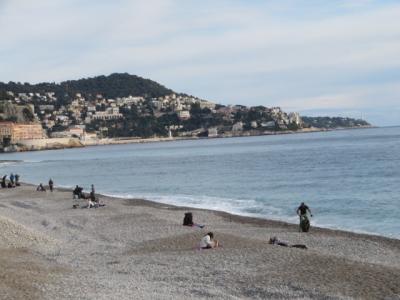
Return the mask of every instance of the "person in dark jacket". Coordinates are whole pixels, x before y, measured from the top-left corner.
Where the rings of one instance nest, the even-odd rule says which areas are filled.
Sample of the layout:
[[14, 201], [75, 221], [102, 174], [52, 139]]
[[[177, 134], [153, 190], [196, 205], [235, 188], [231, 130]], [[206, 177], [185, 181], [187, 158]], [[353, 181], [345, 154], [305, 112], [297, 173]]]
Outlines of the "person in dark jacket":
[[49, 188], [52, 193], [53, 191], [53, 184], [54, 184], [51, 178], [50, 178], [49, 182], [48, 185], [49, 183]]
[[311, 217], [312, 217], [312, 215], [311, 211], [307, 205], [306, 205], [303, 201], [297, 209], [297, 211], [296, 211], [299, 216], [299, 217], [303, 216], [307, 214], [307, 212], [309, 212]]
[[15, 178], [13, 173], [11, 173], [10, 176], [10, 181], [13, 186], [14, 184], [14, 180]]

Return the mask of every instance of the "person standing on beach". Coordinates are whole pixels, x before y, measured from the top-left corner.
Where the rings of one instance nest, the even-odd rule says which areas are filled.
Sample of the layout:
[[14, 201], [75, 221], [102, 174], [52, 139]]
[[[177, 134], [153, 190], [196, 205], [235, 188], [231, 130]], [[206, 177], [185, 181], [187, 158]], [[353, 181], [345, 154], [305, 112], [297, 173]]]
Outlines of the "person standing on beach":
[[95, 202], [99, 202], [98, 201], [97, 199], [96, 201], [95, 190], [93, 183], [91, 186], [91, 190], [90, 194], [89, 198], [90, 196], [91, 201]]
[[307, 214], [307, 212], [309, 212], [311, 217], [312, 217], [312, 215], [311, 211], [307, 205], [303, 202], [302, 202], [298, 208], [297, 211], [297, 215], [298, 213], [299, 217], [306, 216]]
[[7, 175], [5, 175], [2, 177], [1, 186], [2, 188], [6, 188], [6, 179]]
[[310, 209], [309, 208], [304, 202], [302, 202], [296, 211], [299, 217], [300, 224], [299, 225], [299, 231], [308, 232], [310, 227], [310, 222], [307, 215], [307, 213], [308, 211], [311, 217], [313, 216]]
[[48, 185], [49, 183], [49, 188], [52, 193], [53, 191], [53, 184], [54, 184], [51, 178], [50, 178], [49, 182]]

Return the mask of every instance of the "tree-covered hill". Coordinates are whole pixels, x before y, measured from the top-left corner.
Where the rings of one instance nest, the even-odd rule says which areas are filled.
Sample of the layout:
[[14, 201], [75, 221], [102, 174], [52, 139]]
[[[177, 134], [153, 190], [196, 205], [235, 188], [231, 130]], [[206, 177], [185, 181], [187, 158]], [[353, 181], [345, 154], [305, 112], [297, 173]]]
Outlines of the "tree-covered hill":
[[305, 127], [326, 128], [326, 129], [345, 128], [360, 127], [371, 126], [371, 124], [364, 120], [345, 117], [312, 117], [302, 116], [302, 118]]
[[5, 93], [7, 91], [11, 91], [15, 93], [34, 93], [55, 92], [58, 98], [70, 97], [78, 93], [85, 95], [88, 98], [97, 94], [101, 94], [105, 97], [109, 98], [124, 97], [129, 95], [138, 96], [157, 97], [167, 95], [173, 93], [173, 91], [161, 85], [154, 81], [126, 73], [115, 73], [108, 76], [97, 76], [97, 77], [66, 81], [59, 83], [40, 83], [36, 84], [22, 83], [17, 83], [13, 82], [5, 83], [0, 82], [0, 95]]

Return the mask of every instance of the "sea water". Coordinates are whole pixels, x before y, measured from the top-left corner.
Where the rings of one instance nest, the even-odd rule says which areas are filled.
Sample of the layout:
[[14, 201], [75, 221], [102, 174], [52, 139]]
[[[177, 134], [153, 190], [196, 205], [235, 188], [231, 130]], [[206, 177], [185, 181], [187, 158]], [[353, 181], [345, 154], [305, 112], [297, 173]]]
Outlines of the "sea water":
[[57, 186], [72, 187], [78, 184], [88, 190], [93, 183], [98, 193], [129, 198], [143, 198], [171, 204], [219, 210], [240, 214], [297, 223], [296, 209], [303, 200], [313, 211], [312, 224], [317, 226], [383, 235], [400, 239], [400, 127], [392, 127], [299, 134], [217, 139], [191, 140], [168, 142], [101, 146], [48, 151], [1, 154], [0, 160], [18, 160], [0, 164], [0, 174], [18, 173], [22, 181], [37, 184], [41, 182], [46, 184], [51, 177]]

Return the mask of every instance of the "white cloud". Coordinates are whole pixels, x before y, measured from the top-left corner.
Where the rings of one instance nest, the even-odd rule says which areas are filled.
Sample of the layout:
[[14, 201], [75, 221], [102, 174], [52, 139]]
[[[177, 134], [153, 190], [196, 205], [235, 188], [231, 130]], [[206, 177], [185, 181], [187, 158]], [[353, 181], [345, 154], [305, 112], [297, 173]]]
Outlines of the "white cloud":
[[345, 8], [350, 9], [357, 8], [361, 8], [372, 4], [373, 2], [374, 4], [374, 0], [342, 0], [341, 2], [340, 0], [340, 5]]
[[7, 58], [0, 61], [0, 80], [29, 81], [60, 80], [125, 71], [157, 80], [176, 90], [208, 97], [219, 102], [259, 104], [282, 103], [286, 106], [301, 109], [325, 109], [332, 106], [347, 108], [367, 106], [364, 100], [378, 91], [386, 95], [382, 102], [392, 103], [393, 89], [385, 90], [385, 80], [378, 77], [362, 96], [356, 91], [361, 84], [365, 88], [370, 82], [359, 82], [365, 74], [382, 74], [400, 68], [400, 4], [381, 5], [376, 1], [361, 0], [309, 1], [302, 0], [271, 2], [224, 1], [183, 2], [174, 0], [128, 1], [40, 1], [14, 0], [0, 3], [0, 33], [2, 40], [0, 55]]

